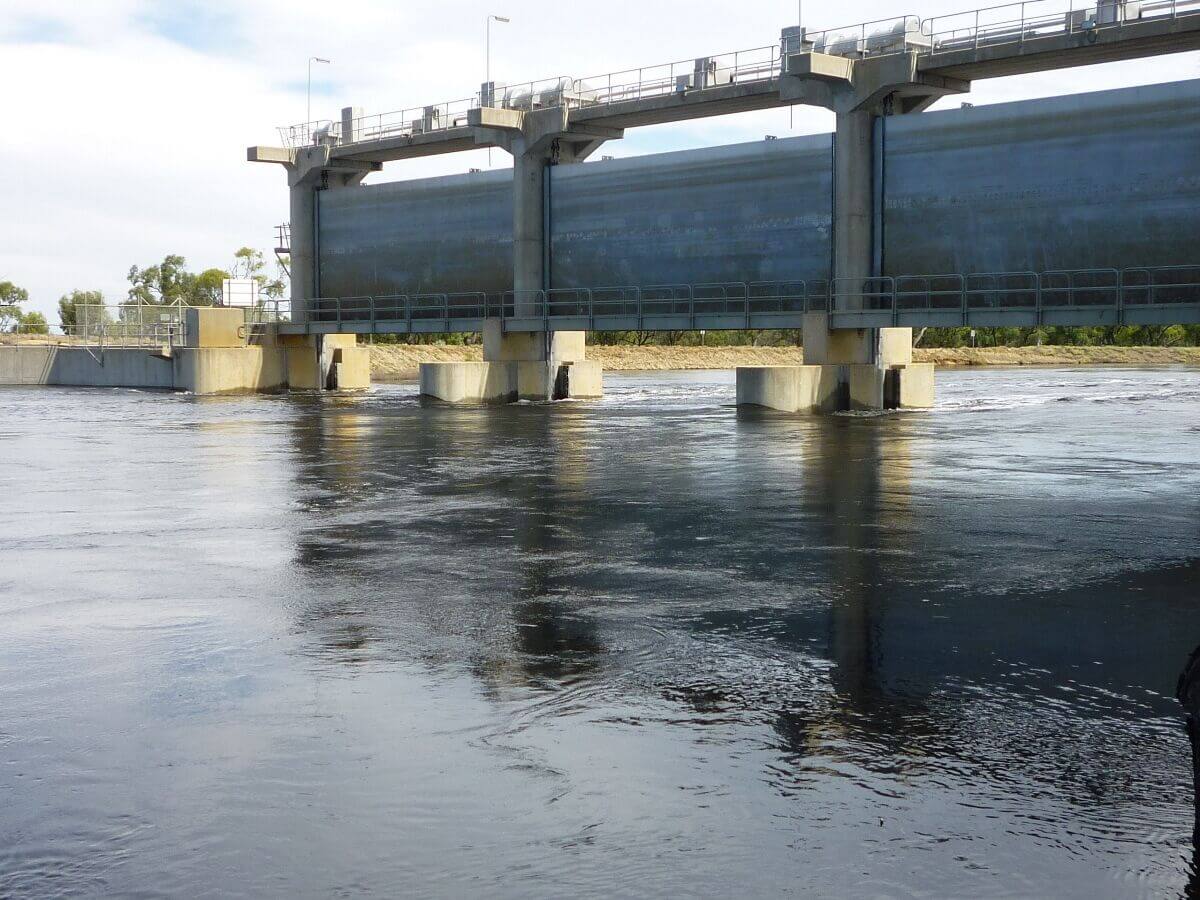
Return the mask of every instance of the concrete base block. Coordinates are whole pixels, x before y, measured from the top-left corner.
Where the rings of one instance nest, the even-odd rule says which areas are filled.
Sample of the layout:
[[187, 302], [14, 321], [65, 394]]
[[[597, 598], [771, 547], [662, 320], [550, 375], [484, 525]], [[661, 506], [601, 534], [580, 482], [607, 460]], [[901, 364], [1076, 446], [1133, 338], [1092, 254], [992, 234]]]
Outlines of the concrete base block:
[[300, 345], [289, 345], [282, 348], [286, 358], [287, 381], [291, 390], [316, 391], [325, 389], [325, 381], [321, 364], [320, 356], [315, 347]]
[[879, 328], [879, 353], [877, 363], [885, 367], [906, 366], [912, 363], [913, 357], [913, 328]]
[[856, 411], [876, 411], [886, 409], [885, 394], [886, 370], [873, 365], [848, 365], [849, 403], [850, 409]]
[[898, 407], [904, 409], [920, 409], [933, 407], [935, 402], [935, 366], [929, 362], [922, 364], [910, 364], [899, 368]]
[[424, 396], [452, 403], [472, 402], [495, 403], [510, 403], [519, 400], [545, 401], [549, 399], [585, 399], [601, 397], [603, 393], [603, 375], [599, 363], [581, 361], [559, 367], [552, 381], [546, 362], [510, 362], [467, 362], [425, 363], [420, 365], [420, 392]]
[[566, 371], [566, 399], [597, 399], [603, 397], [603, 369], [600, 363], [594, 361], [580, 360], [563, 367]]
[[[489, 320], [484, 323], [483, 338], [485, 360], [492, 362], [531, 362], [542, 361], [547, 358], [547, 346], [546, 337], [543, 333], [519, 332], [502, 332], [500, 320]], [[562, 363], [567, 363], [583, 360], [586, 354], [586, 332], [555, 332], [550, 335], [549, 348], [551, 358]]]
[[737, 404], [759, 406], [782, 411], [812, 413], [837, 411], [840, 379], [838, 366], [805, 365], [791, 366], [739, 367], [736, 371], [736, 386]]
[[873, 365], [828, 365], [741, 367], [737, 369], [737, 405], [760, 406], [785, 412], [826, 413], [849, 410], [870, 411], [899, 408], [929, 408], [934, 403], [934, 366], [930, 364], [914, 364], [883, 369]]
[[370, 351], [368, 347], [353, 347], [337, 349], [334, 354], [333, 374], [334, 388], [340, 391], [364, 391], [369, 389], [371, 385], [370, 364]]
[[243, 346], [246, 342], [245, 319], [246, 309], [225, 307], [193, 307], [184, 310], [186, 334], [186, 347], [194, 349], [207, 348], [233, 348]]
[[283, 390], [288, 386], [286, 356], [276, 348], [248, 347], [229, 348], [179, 349], [173, 352], [174, 372], [174, 388], [200, 395], [255, 392], [271, 392]]
[[804, 353], [805, 362], [810, 365], [870, 364], [874, 362], [875, 346], [875, 331], [871, 329], [848, 329], [830, 330], [829, 317], [826, 312], [810, 312], [805, 314], [802, 321]]
[[421, 363], [420, 368], [420, 395], [451, 403], [474, 402], [489, 402], [502, 403], [515, 402], [518, 398], [517, 369], [516, 364], [484, 362], [448, 362], [444, 363]]

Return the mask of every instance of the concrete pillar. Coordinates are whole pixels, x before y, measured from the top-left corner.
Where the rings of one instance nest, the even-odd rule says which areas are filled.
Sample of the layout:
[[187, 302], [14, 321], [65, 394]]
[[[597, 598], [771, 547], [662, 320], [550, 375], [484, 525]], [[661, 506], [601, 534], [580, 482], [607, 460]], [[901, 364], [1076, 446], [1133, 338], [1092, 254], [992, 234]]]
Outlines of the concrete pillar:
[[291, 296], [293, 321], [302, 321], [307, 311], [307, 302], [316, 295], [316, 249], [315, 244], [316, 214], [316, 187], [306, 179], [290, 187], [290, 248]]
[[[516, 317], [542, 316], [541, 292], [549, 288], [549, 274], [546, 269], [548, 235], [546, 231], [546, 181], [555, 147], [542, 142], [534, 149], [529, 149], [523, 136], [513, 138], [511, 149], [514, 160], [513, 269]], [[486, 323], [484, 333], [484, 360], [488, 362], [518, 362], [523, 363], [520, 396], [526, 399], [550, 399], [554, 397], [560, 365], [583, 362], [585, 355], [585, 332], [527, 333], [504, 333], [499, 320]], [[569, 150], [558, 152], [558, 164], [574, 162], [574, 157]]]
[[524, 139], [516, 138], [513, 147], [514, 169], [514, 220], [513, 224], [514, 284], [518, 306], [522, 304], [524, 294], [543, 290], [547, 287], [545, 268], [545, 182], [548, 160], [545, 153], [527, 151]]
[[874, 114], [863, 109], [838, 113], [836, 117], [833, 239], [834, 247], [834, 277], [846, 286], [848, 280], [863, 280], [873, 275], [874, 175]]
[[[876, 189], [875, 129], [876, 115], [868, 109], [848, 108], [836, 112], [833, 227], [833, 295], [839, 309], [856, 310], [864, 308], [863, 298], [855, 294], [870, 286], [868, 281], [877, 276], [875, 254], [876, 205], [879, 194]], [[912, 368], [912, 329], [906, 328], [831, 330], [827, 311], [807, 313], [803, 323], [805, 364], [838, 368], [842, 385], [841, 402], [853, 409], [870, 410], [905, 404], [904, 399], [916, 403], [933, 402], [929, 372]], [[891, 392], [898, 396], [888, 396], [888, 371], [899, 366], [905, 369], [896, 376], [899, 387]]]

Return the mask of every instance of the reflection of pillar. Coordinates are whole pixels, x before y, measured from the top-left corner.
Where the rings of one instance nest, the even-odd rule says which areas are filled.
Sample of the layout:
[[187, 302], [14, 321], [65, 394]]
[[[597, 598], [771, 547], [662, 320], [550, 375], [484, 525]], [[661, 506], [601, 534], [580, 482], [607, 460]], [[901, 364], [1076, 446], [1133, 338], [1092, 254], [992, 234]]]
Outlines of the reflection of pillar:
[[1187, 712], [1187, 727], [1192, 749], [1195, 815], [1192, 878], [1186, 897], [1200, 898], [1200, 646], [1193, 653], [1180, 679], [1178, 691], [1178, 697]]
[[898, 565], [889, 551], [904, 544], [906, 535], [912, 532], [911, 507], [901, 499], [910, 494], [911, 442], [903, 420], [892, 420], [890, 428], [857, 427], [858, 423], [834, 420], [814, 432], [805, 468], [805, 493], [810, 499], [809, 520], [823, 524], [822, 544], [833, 549], [825, 575], [831, 589], [830, 626], [830, 658], [837, 666], [831, 674], [832, 685], [850, 706], [861, 711], [869, 710], [888, 716], [899, 709], [898, 704], [879, 702], [886, 691], [879, 669], [881, 664], [877, 639], [880, 618], [889, 598], [885, 568]]

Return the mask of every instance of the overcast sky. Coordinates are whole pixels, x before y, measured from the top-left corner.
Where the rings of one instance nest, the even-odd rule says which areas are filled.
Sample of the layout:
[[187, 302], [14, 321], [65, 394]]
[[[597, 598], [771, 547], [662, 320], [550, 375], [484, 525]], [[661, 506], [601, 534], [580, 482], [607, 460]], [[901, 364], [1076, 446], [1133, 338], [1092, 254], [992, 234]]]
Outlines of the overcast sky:
[[[412, 0], [342, 0], [336, 4], [280, 0], [0, 0], [0, 98], [8, 125], [0, 133], [0, 280], [12, 280], [30, 290], [32, 307], [51, 314], [60, 295], [74, 288], [101, 289], [114, 302], [124, 297], [129, 266], [154, 264], [169, 252], [186, 256], [192, 269], [229, 266], [234, 249], [247, 244], [271, 253], [275, 225], [287, 219], [287, 193], [283, 169], [244, 161], [250, 144], [279, 144], [275, 128], [305, 119], [307, 57], [318, 54], [334, 62], [314, 69], [313, 118], [335, 118], [343, 105], [381, 112], [471, 96], [484, 78], [484, 25], [488, 12], [509, 16], [513, 23], [493, 25], [492, 72], [494, 79], [512, 82], [566, 74], [580, 76], [773, 44], [798, 15], [796, 3], [767, 0], [553, 4], [523, 0], [416, 2]], [[1191, 54], [978, 83], [970, 96], [943, 101], [941, 105], [977, 104], [1199, 77], [1200, 54]], [[636, 130], [603, 152], [620, 156], [831, 130], [829, 114], [797, 108], [794, 129], [785, 110]], [[894, 0], [856, 0], [819, 6], [809, 1], [803, 23], [815, 29], [909, 13], [927, 16], [969, 9], [969, 0], [929, 0], [921, 9], [897, 7]], [[396, 180], [488, 166], [485, 150], [391, 165], [371, 180]], [[496, 150], [493, 165], [508, 165], [507, 155]]]

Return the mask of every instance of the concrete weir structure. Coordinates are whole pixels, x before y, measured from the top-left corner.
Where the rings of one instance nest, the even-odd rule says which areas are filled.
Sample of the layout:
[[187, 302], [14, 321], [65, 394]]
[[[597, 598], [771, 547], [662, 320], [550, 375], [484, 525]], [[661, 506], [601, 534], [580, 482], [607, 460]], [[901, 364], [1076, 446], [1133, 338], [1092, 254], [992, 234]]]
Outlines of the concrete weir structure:
[[187, 392], [199, 395], [297, 390], [366, 390], [370, 385], [369, 350], [357, 347], [355, 335], [332, 335], [319, 338], [279, 335], [274, 325], [246, 326], [246, 310], [237, 308], [186, 308], [183, 342], [155, 347], [93, 344], [60, 344], [47, 336], [43, 343], [26, 339], [24, 343], [0, 346], [0, 385], [33, 385], [125, 388]]
[[[1025, 6], [922, 20], [911, 16], [823, 32], [786, 27], [777, 46], [583, 80], [563, 78], [511, 88], [485, 83], [474, 100], [366, 117], [356, 108], [344, 108], [340, 123], [307, 123], [283, 131], [286, 147], [250, 147], [249, 160], [284, 165], [292, 192], [293, 321], [283, 329], [298, 334], [483, 332], [484, 363], [424, 366], [421, 392], [451, 402], [598, 396], [602, 374], [585, 359], [584, 330], [803, 328], [805, 367], [738, 370], [738, 402], [794, 411], [923, 407], [933, 403], [933, 369], [911, 363], [912, 326], [1166, 323], [1200, 316], [1200, 302], [1175, 302], [1198, 285], [1150, 269], [1195, 268], [1195, 83], [925, 114], [937, 99], [967, 92], [978, 79], [1173, 53], [1200, 47], [1200, 0], [1155, 4], [1100, 0], [1095, 8], [1038, 13]], [[578, 165], [629, 128], [794, 105], [819, 106], [835, 114], [834, 134]], [[360, 183], [388, 162], [481, 148], [499, 147], [513, 156], [511, 171], [374, 185]], [[1016, 206], [1007, 199], [1028, 182]]]

